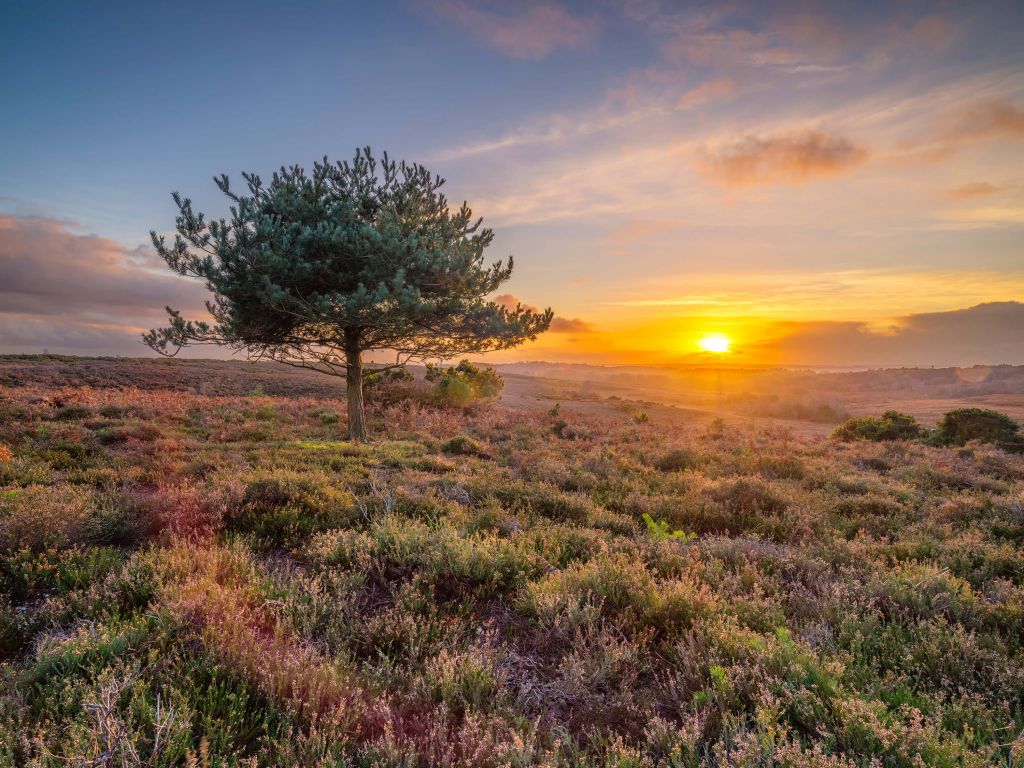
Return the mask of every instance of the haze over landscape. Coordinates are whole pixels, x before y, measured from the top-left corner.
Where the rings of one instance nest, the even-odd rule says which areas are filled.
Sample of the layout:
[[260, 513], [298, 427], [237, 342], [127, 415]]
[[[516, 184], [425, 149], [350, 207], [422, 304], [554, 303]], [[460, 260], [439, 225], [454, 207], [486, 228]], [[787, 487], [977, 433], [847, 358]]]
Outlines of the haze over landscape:
[[[702, 3], [512, 4], [417, 0], [379, 6], [243, 4], [141, 6], [133, 3], [10, 7], [0, 36], [6, 108], [0, 134], [0, 347], [3, 351], [133, 355], [146, 353], [137, 335], [161, 320], [165, 304], [201, 314], [204, 288], [169, 275], [147, 241], [149, 229], [168, 231], [175, 215], [169, 191], [178, 189], [214, 216], [227, 213], [210, 176], [251, 170], [267, 175], [283, 163], [310, 164], [324, 153], [343, 158], [367, 142], [447, 176], [450, 199], [466, 199], [498, 234], [489, 253], [516, 256], [516, 273], [497, 300], [555, 309], [556, 320], [540, 340], [487, 359], [639, 364], [719, 361], [795, 365], [959, 365], [1024, 362], [1024, 71], [1018, 33], [1024, 11], [1019, 3], [784, 4]], [[727, 356], [700, 348], [707, 334], [725, 334], [732, 342]], [[189, 55], [178, 55], [172, 42], [184, 39]]]

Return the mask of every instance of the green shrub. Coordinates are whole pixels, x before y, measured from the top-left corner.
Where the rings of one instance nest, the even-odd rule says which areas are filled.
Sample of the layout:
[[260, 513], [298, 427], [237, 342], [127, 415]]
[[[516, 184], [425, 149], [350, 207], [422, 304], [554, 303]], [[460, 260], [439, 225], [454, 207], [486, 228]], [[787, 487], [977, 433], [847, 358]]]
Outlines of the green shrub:
[[1019, 432], [1020, 426], [1007, 415], [993, 410], [976, 408], [961, 408], [947, 412], [930, 436], [932, 442], [941, 445], [963, 445], [972, 439], [993, 444], [1002, 447], [1024, 449], [1024, 440]]
[[474, 401], [486, 401], [498, 398], [504, 385], [504, 381], [498, 373], [490, 368], [481, 368], [463, 359], [457, 366], [445, 368], [428, 364], [426, 368], [426, 380], [432, 384], [431, 397], [436, 403], [456, 407], [464, 407]]
[[252, 534], [262, 542], [270, 544], [298, 544], [313, 533], [350, 524], [359, 517], [359, 510], [351, 493], [336, 486], [318, 482], [310, 477], [292, 473], [279, 473], [250, 481], [246, 486], [239, 509], [229, 511], [229, 528]]
[[701, 458], [698, 454], [691, 450], [685, 449], [674, 449], [661, 457], [654, 462], [654, 467], [658, 470], [664, 472], [671, 472], [680, 471], [688, 469], [695, 469], [701, 465]]
[[376, 370], [370, 369], [364, 372], [364, 389], [371, 390], [385, 384], [397, 384], [410, 383], [415, 380], [414, 374], [402, 365], [401, 367], [381, 370]]
[[130, 441], [151, 442], [162, 436], [160, 428], [152, 424], [140, 422], [139, 423], [118, 425], [102, 428], [97, 434], [98, 441], [103, 445], [114, 445]]
[[451, 455], [472, 456], [486, 457], [488, 453], [481, 443], [469, 436], [465, 435], [459, 435], [445, 441], [441, 447], [443, 452]]
[[855, 441], [859, 440], [880, 441], [912, 440], [921, 436], [923, 431], [920, 425], [913, 416], [890, 410], [885, 412], [881, 417], [865, 417], [848, 419], [837, 427], [832, 434], [833, 438], [845, 441]]
[[710, 496], [717, 502], [723, 505], [727, 510], [738, 513], [765, 515], [777, 515], [787, 510], [787, 503], [775, 493], [771, 487], [755, 480], [742, 478], [737, 480], [725, 483], [712, 490]]
[[92, 415], [92, 410], [86, 406], [78, 405], [69, 405], [60, 408], [55, 411], [52, 416], [52, 420], [63, 421], [69, 421], [85, 419]]

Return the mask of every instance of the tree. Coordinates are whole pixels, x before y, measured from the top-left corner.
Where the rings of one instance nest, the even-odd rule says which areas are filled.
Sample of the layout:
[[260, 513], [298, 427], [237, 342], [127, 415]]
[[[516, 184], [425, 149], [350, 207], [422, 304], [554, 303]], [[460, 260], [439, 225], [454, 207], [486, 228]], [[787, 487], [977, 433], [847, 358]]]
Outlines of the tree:
[[365, 147], [349, 162], [317, 162], [310, 176], [300, 167], [281, 168], [266, 186], [256, 174], [243, 174], [249, 193], [235, 194], [225, 174], [213, 180], [231, 202], [230, 219], [209, 220], [176, 192], [172, 196], [179, 210], [173, 246], [151, 231], [154, 247], [175, 273], [203, 280], [214, 297], [206, 303], [213, 322], [187, 320], [168, 306], [169, 326], [144, 333], [143, 341], [159, 353], [172, 356], [187, 344], [212, 343], [246, 351], [250, 359], [265, 359], [347, 377], [348, 437], [365, 440], [362, 388], [364, 351], [387, 350], [395, 354], [394, 368], [413, 360], [444, 359], [516, 346], [548, 329], [553, 312], [501, 307], [485, 299], [512, 275], [513, 259], [484, 264], [484, 252], [494, 237], [465, 203], [454, 211], [440, 190], [445, 181], [418, 164], [396, 163], [385, 154], [379, 163]]

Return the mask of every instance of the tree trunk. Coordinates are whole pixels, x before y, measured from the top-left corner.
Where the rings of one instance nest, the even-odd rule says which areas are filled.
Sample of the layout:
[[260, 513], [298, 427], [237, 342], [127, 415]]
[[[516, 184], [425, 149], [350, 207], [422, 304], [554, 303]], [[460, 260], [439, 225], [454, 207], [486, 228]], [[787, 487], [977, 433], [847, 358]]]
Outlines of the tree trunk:
[[355, 441], [365, 441], [366, 437], [362, 386], [363, 382], [361, 352], [358, 336], [358, 331], [345, 331], [346, 344], [345, 350], [346, 354], [347, 404], [348, 439]]

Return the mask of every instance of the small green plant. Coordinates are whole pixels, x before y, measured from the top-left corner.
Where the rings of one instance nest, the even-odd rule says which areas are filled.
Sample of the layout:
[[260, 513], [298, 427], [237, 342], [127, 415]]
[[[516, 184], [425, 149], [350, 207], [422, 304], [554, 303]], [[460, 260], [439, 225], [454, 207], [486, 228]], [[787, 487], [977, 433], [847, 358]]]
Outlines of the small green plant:
[[561, 409], [561, 403], [557, 403], [548, 410], [548, 415], [553, 418], [559, 416]]
[[340, 417], [338, 413], [330, 411], [322, 411], [319, 415], [321, 423], [326, 426], [335, 425], [339, 423]]
[[648, 423], [650, 420], [650, 418], [646, 411], [638, 411], [633, 414], [633, 419], [635, 423], [640, 424]]
[[696, 538], [696, 534], [691, 532], [687, 532], [680, 530], [670, 530], [669, 522], [662, 520], [655, 520], [650, 514], [646, 512], [642, 514], [642, 518], [650, 535], [657, 540], [676, 540], [686, 542], [690, 541]]

